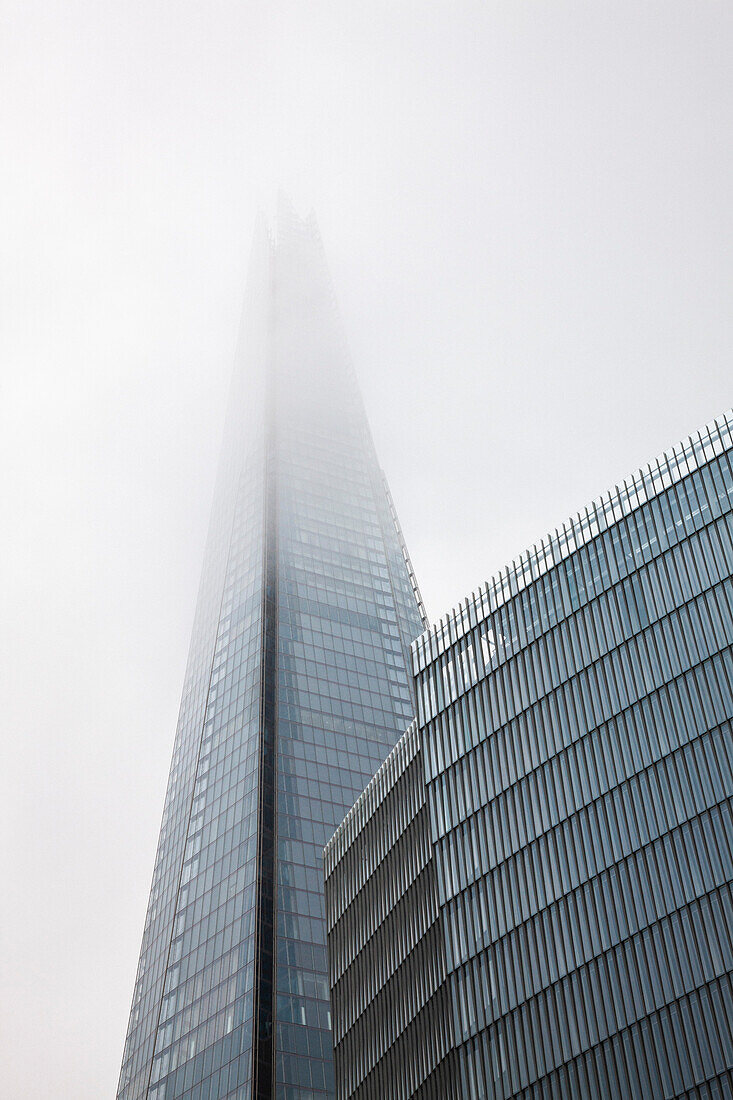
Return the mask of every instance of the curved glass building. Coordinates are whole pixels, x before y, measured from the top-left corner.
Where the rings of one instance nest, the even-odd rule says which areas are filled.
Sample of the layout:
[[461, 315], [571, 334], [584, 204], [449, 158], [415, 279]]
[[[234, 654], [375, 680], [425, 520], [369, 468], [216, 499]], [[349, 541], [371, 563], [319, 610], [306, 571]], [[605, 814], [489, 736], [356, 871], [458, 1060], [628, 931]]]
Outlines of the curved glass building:
[[[326, 898], [338, 1100], [395, 1097], [518, 1100], [657, 1100], [733, 1096], [733, 415], [727, 414], [635, 475], [541, 542], [413, 644], [412, 659], [418, 699], [418, 721], [363, 794], [326, 848]], [[440, 936], [430, 971], [421, 953], [433, 920]], [[374, 948], [387, 921], [394, 946], [387, 954]], [[399, 852], [400, 880], [384, 872]], [[420, 820], [429, 822], [429, 845], [422, 838]]]

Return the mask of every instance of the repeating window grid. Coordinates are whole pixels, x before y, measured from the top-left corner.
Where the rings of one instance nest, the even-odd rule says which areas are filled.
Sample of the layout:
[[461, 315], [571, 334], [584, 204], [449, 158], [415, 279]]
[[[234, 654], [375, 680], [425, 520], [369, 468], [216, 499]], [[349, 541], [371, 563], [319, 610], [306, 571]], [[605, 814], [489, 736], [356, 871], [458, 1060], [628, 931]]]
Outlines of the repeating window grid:
[[[316, 1096], [332, 1089], [329, 1076], [331, 1018], [325, 961], [322, 847], [412, 718], [414, 709], [406, 666], [407, 644], [422, 627], [387, 501], [380, 510], [383, 484], [376, 484], [352, 424], [344, 423], [317, 447], [312, 434], [285, 429], [280, 449], [278, 674], [277, 893], [278, 926], [277, 1004], [278, 1036], [289, 1043], [277, 1065], [278, 1095], [301, 1097], [303, 1089]], [[297, 977], [305, 974], [302, 960], [312, 948], [307, 995]], [[301, 960], [298, 969], [283, 963], [282, 953], [296, 954]]]
[[[677, 1002], [660, 1006], [612, 1034], [605, 1033], [609, 1026], [602, 997], [603, 972], [594, 972], [586, 983], [567, 983], [550, 995], [527, 1003], [511, 1017], [467, 1041], [457, 1052], [458, 1064], [473, 1062], [472, 1053], [481, 1048], [485, 1068], [487, 1052], [500, 1049], [505, 1057], [485, 1074], [486, 1096], [494, 1100], [528, 1100], [541, 1097], [562, 1100], [569, 1096], [613, 1096], [615, 1100], [636, 1100], [640, 1097], [684, 1096], [708, 1080], [730, 1081], [730, 1038], [733, 1027], [733, 1005], [730, 978], [726, 975], [683, 993]], [[633, 973], [633, 960], [624, 959], [627, 981]], [[594, 1004], [601, 1008], [601, 1014], [586, 1009]], [[567, 1032], [562, 1034], [560, 1025], [566, 1021]]]
[[[644, 926], [682, 908], [686, 902], [725, 885], [731, 878], [733, 858], [723, 830], [730, 826], [730, 804], [688, 822], [622, 860], [608, 865], [598, 875], [553, 898], [542, 897], [543, 908], [531, 897], [523, 903], [515, 901], [512, 909], [504, 909], [502, 900], [509, 892], [491, 892], [497, 883], [481, 880], [463, 897], [452, 901], [445, 910], [448, 967], [457, 967], [488, 947], [499, 956], [498, 968], [506, 973], [516, 950], [511, 946], [518, 936], [546, 946], [536, 954], [540, 982], [548, 984], [572, 969], [588, 954], [613, 945]], [[588, 938], [568, 945], [565, 936], [567, 927], [579, 927]], [[532, 860], [536, 875], [539, 860]], [[578, 915], [589, 917], [585, 924]], [[527, 879], [527, 890], [534, 880]]]
[[[608, 632], [608, 645], [614, 637], [628, 637], [628, 617], [638, 617], [640, 600], [645, 614], [653, 621], [664, 616], [665, 608], [676, 608], [680, 601], [703, 588], [700, 575], [701, 563], [718, 578], [729, 577], [733, 569], [733, 519], [726, 493], [726, 513], [699, 530], [688, 547], [683, 542], [661, 550], [658, 561], [619, 576], [606, 586], [615, 594], [592, 605], [599, 613], [578, 614], [595, 596], [573, 607], [566, 592], [564, 608], [554, 603], [560, 596], [557, 586], [548, 593], [536, 588], [521, 595], [528, 598], [531, 593], [537, 604], [530, 630], [517, 610], [521, 602], [513, 601], [474, 632], [471, 647], [478, 661], [472, 682], [499, 666], [513, 663], [514, 658], [544, 634], [561, 639], [556, 646], [558, 659], [565, 660], [568, 653], [577, 665], [579, 652], [593, 638], [605, 614], [613, 625]], [[417, 676], [419, 716], [422, 724], [454, 700], [470, 685], [458, 687], [458, 678], [463, 679], [467, 664], [465, 654], [466, 642], [458, 642], [455, 654], [442, 655], [434, 666], [422, 672]], [[487, 634], [491, 639], [490, 651], [485, 644]]]
[[[710, 706], [723, 703], [726, 717], [730, 715], [730, 678], [724, 666], [729, 659], [729, 648], [716, 653], [715, 617], [722, 604], [706, 598], [704, 609], [710, 623], [706, 638], [700, 635], [697, 651], [687, 646], [682, 656], [674, 655], [661, 672], [658, 659], [656, 683], [649, 674], [659, 637], [671, 637], [670, 623], [689, 626], [692, 620], [690, 613], [661, 624], [618, 648], [572, 680], [564, 683], [520, 711], [516, 707], [504, 706], [506, 721], [501, 728], [492, 731], [492, 742], [501, 753], [492, 760], [500, 770], [500, 783], [494, 781], [493, 793], [498, 795], [508, 783], [503, 776], [522, 774], [525, 749], [517, 749], [516, 729], [542, 731], [536, 741], [541, 760], [563, 750], [563, 743], [549, 740], [550, 736], [557, 737], [557, 728], [548, 730], [546, 724], [548, 713], [559, 713], [572, 730], [573, 740], [580, 740], [590, 730], [619, 720], [643, 700], [658, 696], [678, 681], [690, 685], [700, 673], [713, 669], [711, 685], [705, 684], [705, 691], [714, 693], [711, 702], [700, 700], [706, 722]], [[454, 760], [457, 764], [462, 754], [482, 755], [486, 764], [486, 752], [481, 743], [488, 725], [485, 717], [498, 702], [504, 686], [498, 676], [484, 682], [460, 703], [460, 712], [465, 718], [463, 726], [448, 711], [443, 719], [426, 727], [427, 750], [437, 761]], [[587, 686], [593, 691], [596, 706], [588, 712], [584, 700], [589, 692]], [[647, 676], [634, 672], [634, 664], [642, 658], [646, 663]], [[443, 790], [444, 779], [431, 783], [431, 789]], [[733, 586], [728, 586], [725, 602], [726, 615]], [[437, 796], [437, 808], [445, 805], [445, 799]], [[578, 683], [585, 688], [585, 693], [578, 693]], [[714, 655], [705, 660], [705, 649]], [[461, 742], [455, 735], [461, 727]]]
[[[250, 1061], [252, 958], [252, 917], [254, 870], [254, 759], [259, 685], [259, 556], [254, 546], [260, 529], [253, 519], [260, 505], [245, 496], [236, 511], [227, 579], [224, 590], [191, 808], [174, 925], [151, 1075], [156, 1097], [183, 1094], [228, 1063], [236, 1064], [235, 1076], [248, 1078]], [[222, 987], [216, 987], [222, 965], [235, 965], [236, 975]], [[239, 915], [225, 932], [219, 925], [229, 902]], [[223, 960], [222, 955], [234, 937], [239, 945]], [[212, 1018], [202, 1020], [205, 1010]], [[219, 1004], [224, 994], [228, 1003]]]
[[[733, 521], [729, 515], [733, 478], [722, 443], [715, 458], [701, 446], [673, 461], [642, 500], [638, 484], [611, 502], [613, 527], [589, 521], [575, 546], [568, 531], [562, 564], [524, 577], [495, 607], [467, 605], [437, 631], [447, 652], [417, 677], [429, 806], [456, 1036], [461, 1096], [682, 1096], [726, 1078], [731, 1044], [730, 1016], [721, 1006], [715, 1018], [723, 1030], [696, 1028], [691, 1007], [729, 996], [728, 972], [733, 970], [731, 818], [731, 742], [733, 642]], [[403, 919], [389, 881], [394, 869], [372, 864], [374, 821], [388, 818], [384, 774], [373, 782], [326, 850], [327, 882], [341, 903], [334, 930], [348, 942], [353, 926], [370, 908]], [[354, 957], [342, 944], [336, 979], [358, 1025], [373, 991], [392, 981], [408, 1005], [415, 1005], [415, 985], [403, 990], [404, 974], [387, 966], [370, 985], [363, 940]], [[374, 1023], [351, 1079], [364, 1097], [390, 1094], [398, 1065], [383, 1042], [392, 1033]], [[449, 1051], [428, 1078], [398, 1095], [428, 1097]], [[351, 859], [361, 835], [369, 864], [369, 881]], [[686, 1012], [685, 1042], [677, 1033]]]
[[[494, 870], [530, 845], [567, 822], [612, 819], [613, 814], [623, 813], [622, 827], [632, 836], [648, 835], [656, 829], [668, 829], [712, 803], [719, 801], [732, 786], [731, 725], [725, 723], [682, 745], [669, 750], [657, 760], [636, 766], [632, 760], [626, 759], [627, 772], [605, 785], [594, 785], [592, 797], [578, 777], [574, 791], [568, 784], [558, 799], [553, 783], [561, 784], [563, 777], [559, 768], [547, 768], [546, 783], [530, 781], [538, 777], [531, 775], [449, 833], [439, 841], [438, 848], [446, 865], [446, 874], [441, 883], [441, 897], [444, 901], [465, 889], [472, 881]], [[630, 816], [648, 794], [649, 802], [636, 821]], [[615, 821], [603, 834], [615, 837], [618, 830]], [[584, 852], [578, 851], [578, 861], [585, 860]]]
[[[260, 648], [259, 623], [254, 623], [248, 639], [236, 638], [237, 598], [250, 582], [244, 571], [257, 558], [247, 540], [258, 536], [257, 510], [239, 494], [233, 534], [214, 529], [232, 569], [221, 596], [219, 573], [199, 598], [213, 637], [195, 631], [170, 786], [150, 910], [158, 919], [143, 954], [127, 1061], [142, 1066], [124, 1100], [137, 1100], [151, 1055], [140, 1035], [150, 1028], [162, 990], [154, 972], [162, 958], [168, 961], [159, 1053], [167, 1059], [168, 1078], [156, 1080], [150, 1095], [156, 1098], [247, 1097], [250, 1059], [246, 1029], [230, 1034], [232, 995], [250, 990], [251, 900], [254, 867], [249, 832], [253, 828], [255, 753], [247, 751], [257, 728], [257, 660], [245, 660]], [[403, 545], [397, 536], [357, 394], [350, 379], [345, 386], [337, 419], [342, 439], [324, 425], [301, 433], [289, 422], [278, 452], [283, 462], [300, 448], [310, 460], [290, 472], [296, 497], [309, 498], [310, 516], [301, 508], [291, 513], [301, 525], [302, 543], [294, 544], [290, 579], [296, 594], [289, 607], [304, 619], [328, 619], [350, 601], [347, 629], [361, 637], [375, 632], [370, 609], [377, 606], [377, 635], [365, 661], [372, 663], [348, 702], [340, 677], [328, 674], [338, 663], [341, 640], [310, 638], [319, 651], [317, 687], [305, 700], [297, 698], [285, 673], [281, 700], [283, 800], [281, 890], [290, 932], [304, 933], [306, 939], [278, 943], [279, 974], [290, 992], [311, 981], [323, 1002], [316, 973], [325, 973], [324, 931], [320, 884], [321, 849], [328, 835], [415, 712], [404, 668], [405, 647], [421, 627]], [[300, 752], [303, 732], [314, 737], [310, 748], [331, 754], [319, 764], [332, 763], [334, 736], [352, 751], [349, 769], [334, 768], [330, 779], [302, 789], [305, 754]], [[278, 1057], [278, 1076], [287, 1079], [303, 1053], [296, 1040]], [[305, 1100], [310, 1091], [299, 1086], [277, 1085], [278, 1100]], [[234, 409], [234, 470], [238, 470], [242, 409]], [[325, 1033], [320, 1049], [309, 1049], [307, 1060], [330, 1058], [330, 1037]], [[372, 726], [368, 737], [349, 736], [345, 725], [367, 721]], [[238, 997], [233, 1008], [246, 1020], [251, 1008], [248, 998]], [[187, 842], [181, 856], [167, 844], [168, 836]], [[294, 839], [300, 821], [311, 830], [310, 840]], [[313, 908], [296, 930], [304, 897]], [[333, 363], [343, 364], [343, 350], [335, 340]], [[386, 675], [372, 656], [383, 649]], [[333, 601], [335, 567], [340, 571], [336, 605]], [[232, 514], [232, 494], [224, 502], [223, 515]], [[311, 948], [309, 968], [300, 954]], [[204, 698], [209, 709], [202, 734]], [[305, 872], [305, 883], [295, 880], [295, 872]], [[223, 1018], [226, 1036], [216, 1039]], [[209, 648], [219, 631], [212, 658]], [[332, 375], [344, 380], [339, 366]], [[230, 978], [221, 978], [226, 963]], [[239, 954], [230, 949], [239, 940]]]
[[557, 571], [563, 561], [607, 529], [619, 526], [622, 519], [655, 500], [678, 481], [706, 466], [715, 471], [717, 458], [724, 457], [733, 444], [733, 412], [728, 412], [674, 450], [664, 455], [626, 481], [623, 489], [616, 488], [565, 524], [561, 533], [550, 536], [494, 578], [448, 616], [423, 634], [412, 645], [415, 673], [440, 656], [443, 651], [455, 643], [465, 631], [520, 592], [526, 586], [541, 578], [548, 570]]
[[[551, 696], [482, 741], [457, 764], [455, 783], [443, 774], [433, 786], [433, 833], [437, 838], [480, 806], [510, 790], [521, 778], [529, 783], [539, 782], [538, 772], [555, 767], [554, 756], [559, 758], [583, 751], [589, 775], [599, 774], [599, 782], [609, 786], [627, 771], [625, 760], [656, 760], [671, 747], [732, 716], [730, 684], [722, 665], [724, 653], [719, 653], [695, 669], [660, 687], [602, 725], [585, 733], [571, 713], [572, 695]], [[428, 747], [447, 735], [444, 722], [442, 731], [429, 740]], [[701, 706], [701, 692], [707, 696], [708, 706]], [[543, 797], [536, 803], [540, 810], [548, 801]], [[675, 730], [675, 742], [669, 739], [668, 730]]]
[[[452, 981], [473, 1012], [471, 1027], [464, 1018], [457, 1033], [464, 1039], [487, 1026], [584, 967], [605, 962], [610, 966], [616, 953], [627, 950], [627, 941], [640, 945], [651, 937], [669, 936], [671, 927], [684, 926], [680, 952], [689, 949], [692, 961], [676, 957], [664, 976], [669, 985], [664, 992], [671, 999], [681, 995], [681, 980], [698, 968], [694, 985], [701, 984], [701, 975], [713, 973], [717, 976], [731, 969], [731, 926], [733, 919], [730, 888], [724, 886], [707, 893], [651, 922], [628, 919], [626, 939], [615, 937], [613, 945], [604, 950], [595, 925], [579, 923], [584, 918], [594, 919], [593, 908], [573, 911], [570, 903], [564, 907], [574, 939], [568, 941], [564, 960], [558, 961], [559, 948], [566, 934], [556, 927], [551, 929], [558, 939], [550, 942], [546, 927], [525, 927], [499, 945], [475, 955], [454, 972]], [[555, 956], [549, 967], [540, 954], [545, 943]], [[606, 995], [618, 996], [617, 988], [610, 985]], [[695, 955], [695, 937], [699, 937]], [[471, 980], [475, 991], [471, 997]]]
[[[730, 726], [726, 725], [716, 731], [719, 735], [717, 748], [722, 752], [722, 756], [713, 753], [713, 770], [710, 769], [710, 760], [702, 751], [702, 746], [712, 745], [714, 730], [704, 732], [688, 744], [675, 747], [668, 755], [667, 760], [674, 759], [678, 766], [675, 777], [676, 781], [677, 798], [680, 803], [680, 816], [690, 816], [701, 809], [701, 805], [692, 803], [692, 787], [695, 786], [695, 796], [700, 797], [705, 787], [709, 793], [711, 788], [716, 786], [712, 777], [717, 776], [718, 795], [724, 789], [731, 790], [730, 763], [727, 752], [727, 746], [730, 742]], [[492, 996], [490, 1005], [486, 1006], [482, 995], [488, 990], [497, 990], [493, 975], [499, 960], [493, 952], [493, 963], [486, 957], [486, 964], [491, 966], [492, 978], [483, 973], [481, 981], [472, 982], [464, 968], [460, 972], [460, 980], [455, 982], [453, 1001], [458, 1013], [453, 1024], [458, 1033], [465, 1032], [469, 1019], [473, 1030], [480, 1030], [497, 1013], [496, 997]], [[706, 634], [713, 632], [709, 651], [713, 651], [725, 642], [731, 640], [729, 606], [724, 605], [726, 611], [725, 628], [716, 612], [717, 604], [711, 599], [702, 603], [703, 615], [699, 614], [698, 605], [694, 600], [690, 603], [688, 620], [684, 624], [691, 651], [697, 659], [705, 655]], [[444, 785], [441, 790], [442, 809], [435, 815], [433, 823], [435, 828], [437, 821], [444, 821], [448, 804], [454, 822], [465, 816], [465, 806], [461, 805], [462, 800], [459, 795], [459, 791], [472, 790], [472, 783], [479, 768], [472, 769], [464, 767], [463, 772], [460, 776], [451, 776], [455, 781], [448, 790]], [[517, 967], [517, 953], [516, 948], [503, 956], [503, 974], [509, 967], [509, 960], [513, 961], [513, 987], [516, 991], [514, 1008], [526, 1017], [528, 1008], [528, 989], [521, 984], [531, 974], [536, 975], [537, 971], [525, 955], [524, 966]], [[667, 633], [664, 646], [647, 647], [643, 655], [648, 667], [653, 668], [657, 665], [657, 679], [660, 675], [659, 654], [671, 652], [676, 653], [676, 659], [690, 661], [690, 655], [686, 651], [683, 658], [676, 649], [675, 641], [686, 636], [679, 630], [682, 619], [678, 610], [669, 615], [669, 604], [667, 600], [667, 607], [662, 606], [677, 629], [674, 634]], [[524, 810], [532, 801], [526, 798], [520, 802], [516, 797], [511, 811], [500, 815], [493, 813], [493, 834], [501, 833], [502, 825], [506, 834], [510, 839], [510, 852], [512, 843], [516, 848], [519, 841], [519, 837], [514, 827], [515, 823], [522, 820]], [[684, 905], [670, 916], [663, 918], [669, 924], [674, 919], [685, 921], [689, 918], [691, 912], [696, 912], [693, 905], [689, 904], [690, 898], [695, 896], [688, 879], [685, 883], [683, 894]], [[715, 942], [714, 930], [717, 930], [724, 915], [722, 910], [717, 914], [718, 920], [704, 931], [703, 936], [695, 941], [686, 934], [682, 942], [684, 948], [694, 942], [707, 944]], [[470, 848], [465, 847], [469, 842], [468, 830], [459, 830], [465, 839], [463, 854], [465, 861], [464, 866], [468, 866], [472, 858], [475, 860], [477, 853], [475, 838], [477, 823], [476, 819], [472, 822], [473, 834], [470, 838]], [[668, 797], [666, 807], [663, 807], [664, 786], [656, 789], [653, 784], [650, 789], [652, 797], [658, 790], [656, 812], [659, 817], [665, 810], [668, 815], [674, 810], [674, 803]], [[582, 769], [573, 767], [566, 758], [563, 770], [563, 779], [569, 775], [576, 784], [576, 793], [580, 796], [581, 802], [586, 801], [581, 790], [577, 786]], [[458, 651], [455, 657], [455, 665], [458, 670], [454, 681], [460, 684], [463, 679], [463, 672], [467, 667], [465, 648], [462, 650], [459, 642]], [[573, 968], [571, 973], [565, 976], [577, 982], [578, 978], [585, 976], [587, 972], [580, 969], [582, 965], [590, 966], [592, 963], [582, 964], [577, 958], [571, 958], [568, 965]], [[733, 966], [730, 955], [730, 943], [726, 942], [727, 956], [720, 955], [718, 966], [720, 970], [720, 976]], [[465, 700], [460, 701], [461, 714], [460, 725], [465, 729], [472, 719], [471, 710], [465, 707]], [[687, 558], [686, 567], [688, 579], [691, 575], [697, 582], [697, 589], [700, 587], [700, 571], [689, 568], [693, 563], [689, 555], [679, 555]], [[463, 1082], [467, 1090], [466, 1095], [482, 1095], [481, 1091], [473, 1091], [480, 1088], [478, 1076], [472, 1085], [467, 1079]], [[718, 693], [719, 698], [731, 700], [730, 681], [724, 678], [722, 688]], [[668, 967], [669, 973], [681, 974], [685, 969], [677, 953], [673, 967]], [[438, 725], [444, 735], [450, 736], [453, 731], [452, 723], [439, 720]], [[544, 948], [546, 953], [549, 940], [543, 937], [540, 945], [536, 945], [535, 956], [538, 960]], [[710, 978], [710, 966], [706, 969], [700, 965], [697, 975], [699, 985], [704, 977]], [[652, 934], [654, 928], [662, 926], [658, 921], [656, 925], [647, 925], [642, 932], [637, 932], [637, 937]], [[680, 997], [685, 990], [667, 988], [666, 993], [667, 998]], [[723, 870], [727, 878], [731, 877], [730, 851], [726, 852], [726, 864]], [[723, 895], [729, 915], [733, 910], [729, 891], [724, 891]], [[452, 938], [460, 944], [467, 941], [454, 926]], [[719, 901], [721, 895], [717, 891], [704, 896], [706, 901]], [[650, 763], [636, 760], [637, 774], [642, 775], [642, 768], [648, 768]], [[588, 1040], [588, 1027], [598, 1027], [597, 1021], [586, 1022], [582, 1025], [586, 1030], [586, 1045]], [[515, 679], [512, 689], [518, 690], [523, 703], [527, 704], [527, 695], [521, 695], [521, 689]], [[662, 828], [668, 829], [676, 823], [673, 817], [663, 821]], [[647, 690], [656, 686], [653, 678], [648, 678], [642, 686]], [[510, 937], [512, 943], [523, 942], [526, 946], [526, 939], [515, 940], [518, 933], [521, 937], [521, 928]], [[552, 1065], [552, 1059], [558, 1060], [560, 1053], [556, 1050], [548, 1056], [548, 1065]], [[487, 956], [485, 952], [473, 958], [473, 963], [469, 962], [468, 966], [474, 965]], [[688, 600], [694, 590], [692, 585], [688, 584], [684, 590]], [[505, 900], [516, 895], [516, 889], [504, 891]], [[645, 954], [640, 952], [636, 960], [637, 966], [646, 961]], [[628, 882], [623, 897], [634, 897], [633, 893]], [[482, 1020], [477, 1020], [474, 1014], [477, 1008], [485, 1013]], [[589, 652], [584, 654], [578, 644], [577, 651], [587, 662], [590, 656]], [[530, 1034], [535, 1042], [538, 1035], [543, 1034], [535, 1027]], [[688, 829], [692, 825], [701, 823], [699, 817], [696, 821], [685, 821], [685, 825]], [[466, 747], [454, 742], [456, 750], [466, 752]], [[641, 814], [645, 807], [637, 801], [637, 814]], [[465, 913], [464, 902], [460, 901], [458, 912]], [[561, 942], [561, 937], [556, 933], [551, 943]], [[523, 684], [532, 679], [525, 673], [522, 678]], [[516, 888], [517, 880], [516, 876], [512, 876], [511, 886]], [[702, 583], [711, 581], [707, 570]], [[512, 1006], [511, 1002], [503, 1006], [503, 1011], [508, 1011]], [[639, 650], [634, 655], [634, 663], [639, 662]], [[714, 843], [720, 844], [719, 836], [713, 834]], [[474, 789], [473, 796], [469, 794], [476, 802], [480, 802]], [[503, 1096], [510, 1094], [501, 1090], [495, 1094]], [[578, 1022], [578, 1035], [582, 1034], [583, 1029]], [[558, 782], [559, 774], [555, 769], [554, 780]], [[676, 854], [681, 855], [686, 851], [681, 847]], [[668, 782], [666, 790], [671, 790], [674, 785]], [[571, 643], [580, 641], [571, 635]], [[544, 778], [552, 774], [545, 769]], [[587, 726], [589, 717], [596, 715], [584, 716]], [[649, 1005], [646, 1004], [646, 1015], [649, 1015]], [[476, 722], [474, 707], [473, 714], [474, 727]], [[585, 638], [592, 638], [592, 634], [586, 633]], [[438, 826], [435, 832], [440, 833], [442, 827]], [[560, 800], [556, 797], [553, 802], [557, 805]], [[520, 771], [515, 762], [515, 773]], [[626, 1086], [620, 1086], [626, 1095]], [[566, 1096], [565, 1091], [556, 1095]], [[730, 652], [728, 651], [727, 658], [730, 663]], [[465, 683], [469, 684], [471, 680], [467, 677]], [[624, 988], [629, 987], [627, 978]], [[720, 591], [713, 594], [719, 598]], [[426, 741], [431, 737], [427, 731]], [[647, 835], [651, 835], [649, 831], [651, 824], [647, 829]], [[679, 871], [679, 862], [674, 870]], [[691, 1080], [688, 1072], [686, 1080]], [[622, 956], [623, 960], [628, 963], [626, 957]], [[498, 988], [503, 989], [501, 981]], [[580, 923], [575, 927], [584, 927]], [[576, 1015], [576, 1020], [580, 1021], [580, 1017]], [[654, 804], [654, 797], [649, 800]], [[494, 897], [499, 892], [493, 891]], [[591, 997], [589, 1004], [594, 1004]], [[563, 790], [563, 801], [566, 794]], [[718, 670], [722, 666], [718, 662]], [[523, 999], [524, 1003], [517, 1007]], [[637, 686], [636, 691], [638, 696], [639, 690]], [[705, 593], [707, 598], [711, 593]], [[574, 764], [574, 758], [569, 758]], [[446, 682], [445, 674], [442, 679]], [[627, 766], [626, 772], [631, 771]], [[712, 662], [708, 662], [709, 669]], [[668, 774], [664, 777], [669, 780]], [[434, 792], [436, 785], [432, 786]], [[697, 703], [701, 704], [702, 698]], [[699, 709], [704, 712], [704, 707]], [[609, 1023], [609, 1027], [615, 1026]], [[597, 918], [597, 913], [593, 915]], [[531, 1049], [531, 1045], [526, 1048]]]
[[[238, 460], [222, 474], [219, 502], [215, 505], [209, 546], [207, 550], [208, 574], [203, 578], [196, 618], [202, 625], [195, 625], [167, 794], [142, 949], [139, 980], [147, 987], [141, 1012], [141, 993], [136, 989], [131, 1020], [138, 1019], [137, 1029], [128, 1038], [120, 1085], [120, 1097], [127, 1100], [146, 1095], [148, 1079], [154, 1073], [153, 1053], [160, 1048], [159, 1015], [163, 1015], [162, 1000], [169, 992], [172, 974], [177, 972], [176, 954], [181, 950], [182, 910], [191, 886], [183, 880], [191, 874], [191, 865], [181, 864], [186, 857], [184, 844], [196, 818], [197, 797], [209, 778], [199, 774], [206, 744], [205, 719], [217, 708], [216, 689], [211, 697], [214, 669], [227, 647], [231, 631], [230, 596], [235, 577], [243, 571], [242, 549], [248, 556], [247, 574], [239, 582], [245, 593], [252, 570], [256, 571], [257, 554], [251, 554], [258, 527], [253, 520], [259, 505], [252, 474], [259, 460], [257, 444], [244, 459], [238, 488], [231, 477]], [[219, 696], [219, 715], [225, 715], [224, 700]], [[127, 1050], [135, 1043], [133, 1065]], [[164, 1095], [164, 1083], [156, 1088], [156, 1096]], [[228, 530], [225, 521], [227, 511], [232, 518]], [[149, 1039], [141, 1042], [141, 1035], [147, 1032]], [[206, 630], [211, 632], [207, 643]]]
[[[404, 1067], [398, 1079], [393, 1074], [390, 1094], [397, 1100], [412, 1095], [445, 1057], [448, 1046], [444, 1027], [439, 1027], [435, 1005], [444, 974], [437, 920], [437, 898], [431, 881], [430, 844], [421, 765], [414, 740], [408, 733], [371, 784], [370, 816], [350, 847], [345, 847], [343, 835], [329, 847], [326, 884], [332, 993], [335, 1018], [335, 1055], [340, 1089], [344, 1096], [383, 1097], [389, 1069], [399, 1063]], [[416, 1044], [416, 1036], [429, 1035], [432, 1039], [422, 1051]], [[360, 922], [358, 905], [368, 917], [366, 926]], [[404, 995], [393, 996], [395, 983]], [[369, 867], [361, 857], [368, 854]], [[360, 809], [364, 816], [366, 799]], [[340, 864], [334, 857], [338, 848]]]
[[[379, 812], [383, 801], [397, 780], [419, 750], [420, 744], [417, 723], [412, 723], [387, 757], [330, 839], [324, 849], [324, 866], [327, 879], [339, 865], [339, 861], [345, 857], [356, 839], [368, 825], [373, 816]], [[380, 814], [380, 824], [385, 828], [364, 847], [368, 856], [374, 851], [374, 860], [381, 858], [379, 848], [373, 847], [379, 843], [379, 836], [385, 836], [385, 843], [393, 843], [400, 834], [399, 820], [388, 818], [383, 821]], [[348, 884], [355, 880], [350, 875], [344, 877], [344, 883]]]

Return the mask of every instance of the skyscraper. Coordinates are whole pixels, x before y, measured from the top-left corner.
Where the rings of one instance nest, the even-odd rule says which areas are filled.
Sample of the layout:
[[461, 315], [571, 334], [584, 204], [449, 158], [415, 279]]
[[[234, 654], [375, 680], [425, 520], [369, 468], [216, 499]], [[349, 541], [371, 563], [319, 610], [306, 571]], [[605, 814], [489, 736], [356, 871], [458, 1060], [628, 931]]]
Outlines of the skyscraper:
[[326, 896], [338, 1100], [672, 1100], [723, 1100], [733, 1093], [733, 413], [728, 413], [593, 504], [522, 557], [412, 644], [418, 718], [390, 755], [326, 847]]
[[414, 716], [413, 692], [407, 669], [410, 643], [425, 625], [418, 592], [332, 307], [331, 290], [315, 225], [284, 212], [274, 239], [258, 227], [222, 460], [194, 626], [119, 1087], [118, 1100], [311, 1100], [334, 1095], [323, 901], [322, 849], [325, 842]]

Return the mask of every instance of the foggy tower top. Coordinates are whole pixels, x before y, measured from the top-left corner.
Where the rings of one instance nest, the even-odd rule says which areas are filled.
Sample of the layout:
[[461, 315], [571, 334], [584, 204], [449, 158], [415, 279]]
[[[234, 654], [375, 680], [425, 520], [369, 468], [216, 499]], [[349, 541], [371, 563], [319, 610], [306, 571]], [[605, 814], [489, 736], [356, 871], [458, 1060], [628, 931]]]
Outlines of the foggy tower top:
[[322, 847], [414, 716], [407, 648], [426, 623], [419, 593], [374, 448], [336, 314], [323, 253], [315, 222], [281, 210], [274, 235], [258, 224], [225, 436], [118, 1091], [118, 1100], [306, 1100], [334, 1095], [322, 875]]

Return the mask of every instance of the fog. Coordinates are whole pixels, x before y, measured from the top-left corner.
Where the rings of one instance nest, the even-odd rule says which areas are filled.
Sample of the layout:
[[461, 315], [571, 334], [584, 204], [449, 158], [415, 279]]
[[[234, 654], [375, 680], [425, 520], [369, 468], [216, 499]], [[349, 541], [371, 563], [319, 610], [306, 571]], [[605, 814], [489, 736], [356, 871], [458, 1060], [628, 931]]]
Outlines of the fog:
[[333, 3], [0, 0], [0, 366], [2, 622], [0, 1093], [25, 1100], [98, 1100], [115, 1094], [192, 619], [253, 227], [259, 207], [271, 214], [279, 186], [302, 213], [316, 209], [346, 334], [375, 437], [430, 616], [438, 616], [566, 516], [731, 404], [733, 8], [723, 3], [403, 2]]

